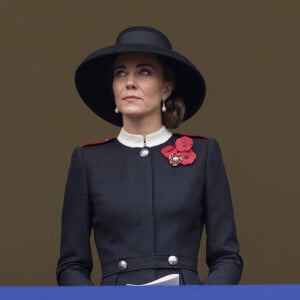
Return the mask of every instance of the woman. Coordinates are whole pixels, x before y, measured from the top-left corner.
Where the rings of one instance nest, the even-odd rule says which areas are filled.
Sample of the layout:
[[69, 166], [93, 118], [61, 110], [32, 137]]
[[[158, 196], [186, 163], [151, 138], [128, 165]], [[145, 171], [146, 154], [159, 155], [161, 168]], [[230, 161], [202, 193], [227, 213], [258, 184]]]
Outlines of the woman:
[[119, 34], [116, 44], [96, 51], [86, 58], [76, 71], [75, 82], [80, 95], [87, 105], [101, 118], [122, 128], [117, 138], [76, 148], [73, 154], [66, 187], [62, 221], [61, 255], [57, 266], [57, 280], [60, 285], [91, 285], [90, 275], [92, 268], [90, 237], [92, 228], [102, 267], [102, 285], [143, 284], [172, 273], [179, 273], [180, 284], [201, 284], [197, 272], [197, 258], [202, 231], [204, 224], [207, 235], [207, 249], [206, 258], [210, 273], [204, 283], [211, 284], [238, 284], [242, 269], [242, 260], [240, 256], [228, 183], [218, 144], [215, 140], [199, 136], [174, 135], [167, 129], [174, 128], [195, 114], [202, 104], [205, 93], [205, 83], [199, 71], [182, 55], [172, 50], [169, 40], [158, 30], [147, 27], [129, 27]]

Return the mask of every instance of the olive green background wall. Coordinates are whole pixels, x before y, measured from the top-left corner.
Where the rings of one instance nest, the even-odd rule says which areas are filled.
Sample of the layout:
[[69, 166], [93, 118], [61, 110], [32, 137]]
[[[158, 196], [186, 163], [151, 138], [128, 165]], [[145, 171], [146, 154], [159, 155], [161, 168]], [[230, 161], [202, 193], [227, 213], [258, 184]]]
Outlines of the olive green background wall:
[[[149, 25], [159, 28], [169, 36], [175, 49], [189, 57], [198, 67], [206, 78], [207, 86], [206, 101], [198, 115], [177, 130], [184, 133], [199, 134], [215, 137], [220, 142], [231, 186], [242, 255], [246, 263], [241, 283], [300, 283], [300, 247], [299, 136], [300, 22], [300, 0], [287, 0], [165, 1], [133, 1], [18, 0], [0, 0], [0, 41], [1, 149], [0, 186], [1, 196], [0, 219], [0, 285], [55, 285], [55, 269], [59, 252], [60, 220], [65, 182], [72, 149], [78, 145], [114, 136], [119, 130], [97, 118], [81, 101], [75, 90], [73, 79], [74, 70], [82, 59], [93, 50], [114, 43], [117, 33], [125, 27], [132, 25]], [[203, 279], [206, 271], [201, 257], [200, 273]], [[92, 275], [95, 280], [99, 280], [99, 266]]]

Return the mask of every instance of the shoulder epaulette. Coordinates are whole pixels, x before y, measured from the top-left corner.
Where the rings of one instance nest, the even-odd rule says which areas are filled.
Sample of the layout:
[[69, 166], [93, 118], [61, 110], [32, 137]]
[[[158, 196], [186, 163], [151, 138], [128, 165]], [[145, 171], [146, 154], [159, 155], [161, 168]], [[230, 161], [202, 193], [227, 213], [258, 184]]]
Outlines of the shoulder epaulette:
[[114, 138], [109, 138], [105, 139], [106, 140], [90, 143], [84, 144], [79, 147], [83, 148], [93, 146], [104, 144], [108, 143], [116, 139]]
[[206, 136], [201, 135], [187, 134], [178, 133], [174, 133], [174, 135], [182, 136], [186, 136], [190, 137], [194, 138], [192, 137], [197, 138], [208, 139], [208, 137]]

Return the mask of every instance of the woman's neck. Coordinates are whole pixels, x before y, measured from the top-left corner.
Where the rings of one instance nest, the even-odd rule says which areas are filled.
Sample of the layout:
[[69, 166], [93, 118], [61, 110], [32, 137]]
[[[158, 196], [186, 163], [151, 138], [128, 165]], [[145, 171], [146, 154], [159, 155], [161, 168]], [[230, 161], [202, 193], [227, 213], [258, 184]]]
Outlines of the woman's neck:
[[161, 129], [163, 125], [161, 121], [161, 119], [157, 120], [156, 121], [152, 119], [152, 120], [147, 122], [145, 119], [140, 120], [138, 119], [133, 119], [123, 118], [123, 127], [128, 133], [142, 135], [147, 135], [157, 131]]

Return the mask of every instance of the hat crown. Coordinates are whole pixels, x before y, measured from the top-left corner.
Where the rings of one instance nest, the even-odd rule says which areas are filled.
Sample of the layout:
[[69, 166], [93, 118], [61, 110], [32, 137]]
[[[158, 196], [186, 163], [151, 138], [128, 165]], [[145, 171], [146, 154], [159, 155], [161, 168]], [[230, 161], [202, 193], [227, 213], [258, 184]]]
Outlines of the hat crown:
[[172, 50], [172, 46], [170, 42], [166, 36], [163, 33], [156, 29], [149, 27], [133, 26], [135, 27], [130, 27], [122, 31], [118, 36], [116, 42], [117, 45], [126, 44], [142, 44], [147, 45], [151, 47], [165, 48], [166, 49]]

